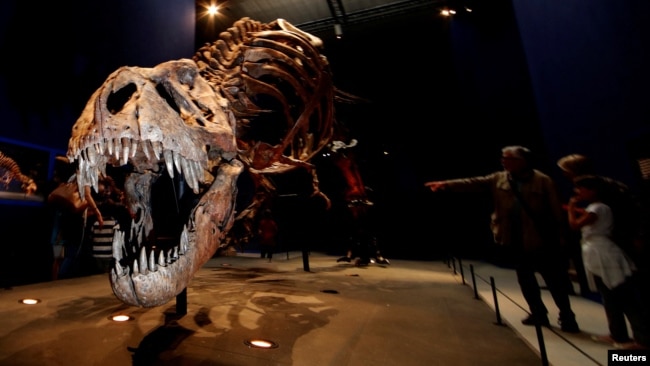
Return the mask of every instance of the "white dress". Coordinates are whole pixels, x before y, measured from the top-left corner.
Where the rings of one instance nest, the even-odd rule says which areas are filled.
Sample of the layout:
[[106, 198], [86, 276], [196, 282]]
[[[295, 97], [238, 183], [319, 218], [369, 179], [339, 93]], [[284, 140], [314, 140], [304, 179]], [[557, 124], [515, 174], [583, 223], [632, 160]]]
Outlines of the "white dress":
[[631, 276], [635, 269], [633, 264], [622, 250], [611, 238], [613, 226], [613, 216], [610, 207], [603, 203], [599, 202], [589, 204], [586, 208], [586, 211], [596, 214], [597, 218], [592, 224], [586, 225], [581, 228], [583, 261], [587, 276], [589, 286], [592, 291], [597, 291], [593, 277], [595, 275], [601, 277], [606, 287], [612, 289], [625, 282], [626, 278]]

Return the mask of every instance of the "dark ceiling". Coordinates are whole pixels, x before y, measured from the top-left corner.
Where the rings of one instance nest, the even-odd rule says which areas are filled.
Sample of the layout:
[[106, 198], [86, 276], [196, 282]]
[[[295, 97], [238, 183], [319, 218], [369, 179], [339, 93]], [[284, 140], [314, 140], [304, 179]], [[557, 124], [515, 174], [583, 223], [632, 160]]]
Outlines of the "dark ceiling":
[[280, 18], [284, 18], [301, 29], [320, 37], [325, 38], [334, 34], [333, 28], [336, 23], [340, 24], [344, 27], [358, 27], [365, 23], [387, 22], [396, 17], [402, 17], [442, 7], [449, 2], [445, 0], [409, 0], [405, 1], [385, 0], [227, 0], [220, 3], [221, 11], [219, 15], [212, 17], [206, 15], [206, 9], [210, 0], [198, 0], [197, 5], [197, 45], [215, 40], [220, 32], [228, 28], [237, 20], [243, 17], [248, 17], [263, 22], [267, 22]]

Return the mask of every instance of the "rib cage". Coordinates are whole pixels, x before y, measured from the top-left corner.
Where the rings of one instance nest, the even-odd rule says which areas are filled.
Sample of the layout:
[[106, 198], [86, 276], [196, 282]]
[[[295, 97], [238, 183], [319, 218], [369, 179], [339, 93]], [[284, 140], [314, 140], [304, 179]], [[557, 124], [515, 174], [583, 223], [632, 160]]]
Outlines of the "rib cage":
[[[262, 172], [278, 172], [291, 169], [309, 160], [328, 143], [332, 135], [333, 117], [333, 91], [331, 87], [331, 75], [328, 62], [318, 51], [320, 41], [279, 19], [270, 23], [262, 23], [244, 17], [219, 35], [219, 39], [200, 48], [194, 57], [202, 76], [212, 85], [216, 92], [227, 98], [237, 119], [237, 138], [240, 149], [248, 152], [241, 160]], [[266, 122], [282, 128], [284, 135], [274, 128], [275, 134], [271, 136], [260, 136], [259, 131], [263, 129]], [[277, 165], [281, 155], [293, 164]], [[268, 144], [267, 149], [260, 151], [260, 144]]]

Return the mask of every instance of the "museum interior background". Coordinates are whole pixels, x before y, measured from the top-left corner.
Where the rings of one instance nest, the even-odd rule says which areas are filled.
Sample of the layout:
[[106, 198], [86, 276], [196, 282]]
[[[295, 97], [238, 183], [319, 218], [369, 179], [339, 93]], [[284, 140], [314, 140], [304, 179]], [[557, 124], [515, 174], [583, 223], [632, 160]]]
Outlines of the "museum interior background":
[[[566, 195], [569, 189], [554, 163], [560, 156], [576, 152], [590, 156], [603, 174], [622, 180], [643, 195], [648, 175], [641, 167], [644, 158], [650, 158], [649, 138], [650, 60], [650, 3], [638, 0], [576, 2], [555, 0], [419, 1], [379, 1], [380, 7], [361, 18], [349, 11], [342, 38], [336, 40], [331, 18], [319, 23], [329, 25], [307, 30], [322, 38], [333, 70], [336, 87], [367, 100], [367, 104], [341, 105], [336, 116], [349, 127], [351, 136], [360, 141], [356, 152], [366, 184], [372, 191], [381, 249], [388, 258], [437, 259], [451, 252], [463, 256], [481, 257], [491, 240], [487, 223], [489, 204], [483, 197], [457, 197], [433, 193], [423, 188], [424, 181], [485, 174], [500, 168], [500, 147], [510, 144], [527, 145], [537, 153], [538, 167], [555, 177]], [[95, 1], [78, 4], [10, 0], [0, 3], [0, 47], [2, 54], [0, 73], [0, 148], [44, 186], [51, 177], [54, 156], [65, 154], [71, 128], [89, 97], [113, 71], [124, 65], [150, 67], [165, 61], [191, 57], [200, 44], [215, 40], [217, 30], [209, 27], [198, 2], [186, 0]], [[3, 254], [0, 284], [11, 285], [47, 281], [50, 274], [51, 250], [42, 200], [0, 199], [0, 219]], [[280, 189], [285, 198], [281, 215], [286, 249], [308, 249], [338, 252], [335, 221], [310, 203], [302, 186], [289, 182]], [[453, 18], [440, 17], [439, 10], [446, 5], [473, 8], [471, 13], [459, 11]], [[311, 2], [293, 0], [276, 4], [289, 4], [300, 9]], [[280, 16], [300, 27], [289, 10]], [[363, 1], [340, 1], [349, 10]], [[263, 21], [274, 20], [277, 9], [273, 9]], [[320, 180], [328, 187], [327, 168]], [[236, 1], [230, 0], [233, 15]]]

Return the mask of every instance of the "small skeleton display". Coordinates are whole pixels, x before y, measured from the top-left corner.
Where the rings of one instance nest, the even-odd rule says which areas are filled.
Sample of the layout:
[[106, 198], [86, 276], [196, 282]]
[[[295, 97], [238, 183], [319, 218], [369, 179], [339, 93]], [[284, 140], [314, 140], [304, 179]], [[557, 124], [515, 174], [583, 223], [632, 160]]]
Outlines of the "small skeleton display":
[[15, 160], [0, 151], [0, 174], [0, 182], [4, 185], [5, 189], [8, 189], [11, 183], [15, 181], [19, 183], [22, 191], [28, 194], [34, 194], [37, 190], [37, 185], [31, 177], [23, 174], [19, 166], [15, 161]]

